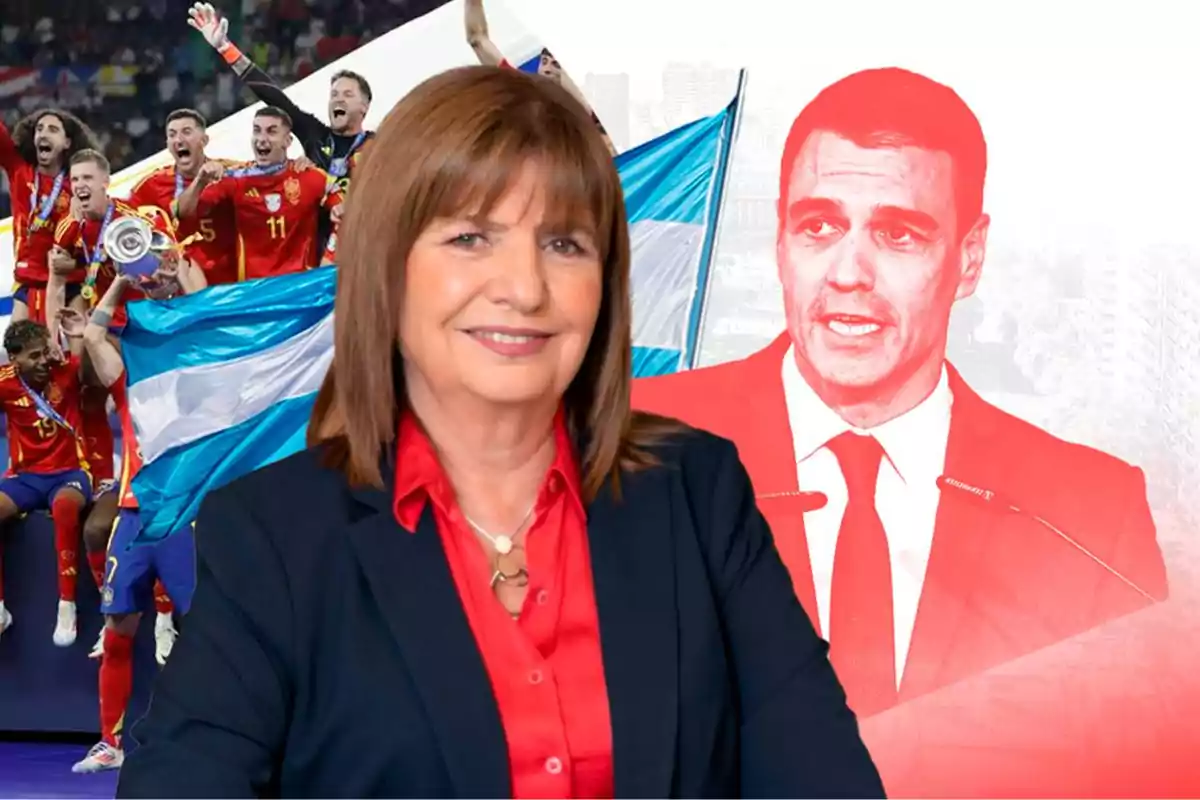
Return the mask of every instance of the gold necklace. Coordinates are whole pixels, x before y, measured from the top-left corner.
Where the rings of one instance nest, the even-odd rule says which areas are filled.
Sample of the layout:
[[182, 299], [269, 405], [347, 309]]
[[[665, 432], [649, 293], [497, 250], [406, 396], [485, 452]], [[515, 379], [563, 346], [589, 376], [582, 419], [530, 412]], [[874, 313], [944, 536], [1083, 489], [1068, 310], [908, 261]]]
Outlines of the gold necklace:
[[528, 585], [528, 573], [525, 567], [519, 567], [515, 573], [506, 573], [501, 566], [501, 559], [505, 556], [511, 554], [516, 546], [515, 540], [525, 528], [529, 522], [536, 505], [536, 500], [529, 508], [512, 533], [507, 535], [502, 534], [498, 535], [491, 533], [464, 512], [463, 517], [473, 529], [491, 543], [497, 554], [494, 571], [489, 583], [490, 588], [494, 589], [497, 583], [506, 583], [513, 580], [519, 588]]

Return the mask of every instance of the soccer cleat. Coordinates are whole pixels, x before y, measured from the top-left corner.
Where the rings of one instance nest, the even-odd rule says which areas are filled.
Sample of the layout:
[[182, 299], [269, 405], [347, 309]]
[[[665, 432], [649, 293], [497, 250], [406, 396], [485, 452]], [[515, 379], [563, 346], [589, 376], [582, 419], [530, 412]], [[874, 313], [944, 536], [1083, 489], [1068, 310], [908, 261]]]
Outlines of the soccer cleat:
[[94, 660], [102, 658], [104, 653], [104, 628], [102, 628], [96, 642], [87, 657]]
[[171, 614], [157, 614], [155, 624], [155, 654], [156, 660], [161, 667], [165, 664], [172, 650], [178, 634]]
[[0, 602], [0, 637], [13, 624], [13, 618], [10, 612], [4, 606], [3, 602]]
[[76, 607], [75, 602], [60, 600], [58, 606], [57, 624], [53, 636], [54, 644], [59, 647], [67, 647], [74, 643], [77, 635], [77, 622]]
[[101, 741], [92, 747], [84, 758], [72, 766], [72, 772], [77, 774], [92, 773], [120, 768], [123, 764], [124, 754], [122, 749]]

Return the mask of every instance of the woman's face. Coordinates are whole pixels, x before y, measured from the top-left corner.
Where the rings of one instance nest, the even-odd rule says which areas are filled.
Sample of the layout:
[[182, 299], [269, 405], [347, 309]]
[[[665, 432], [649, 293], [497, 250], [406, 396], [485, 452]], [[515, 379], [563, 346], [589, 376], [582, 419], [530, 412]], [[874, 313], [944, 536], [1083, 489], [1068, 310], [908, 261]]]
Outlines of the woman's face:
[[423, 389], [440, 398], [463, 394], [504, 406], [559, 399], [577, 372], [586, 353], [600, 310], [603, 285], [602, 265], [592, 231], [553, 229], [547, 225], [542, 172], [535, 164], [524, 168], [508, 193], [499, 200], [486, 218], [473, 219], [471, 208], [460, 218], [434, 220], [420, 235], [409, 254], [400, 335], [409, 391]]

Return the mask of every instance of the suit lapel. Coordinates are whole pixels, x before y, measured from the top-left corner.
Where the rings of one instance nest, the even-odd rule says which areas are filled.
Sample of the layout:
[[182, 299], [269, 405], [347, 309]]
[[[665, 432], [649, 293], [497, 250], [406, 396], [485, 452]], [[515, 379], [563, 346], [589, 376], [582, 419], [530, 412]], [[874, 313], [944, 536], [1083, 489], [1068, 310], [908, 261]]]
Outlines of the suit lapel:
[[[994, 620], [986, 604], [988, 588], [988, 553], [1006, 523], [1006, 514], [953, 489], [943, 489], [937, 511], [933, 541], [900, 692], [901, 702], [933, 690], [963, 676], [981, 656], [980, 637], [987, 637]], [[947, 365], [954, 400], [943, 475], [977, 487], [994, 489], [1003, 485], [1005, 465], [996, 455], [996, 416], [993, 409], [966, 385], [956, 371]]]
[[748, 388], [745, 405], [736, 409], [736, 418], [729, 429], [738, 431], [737, 444], [740, 457], [751, 477], [755, 490], [757, 504], [772, 532], [777, 549], [791, 576], [794, 591], [816, 626], [818, 619], [814, 585], [804, 522], [804, 512], [812, 508], [800, 494], [791, 427], [781, 377], [783, 362], [791, 343], [789, 335], [785, 332], [769, 346], [743, 361], [736, 384]]
[[740, 458], [750, 474], [757, 497], [769, 497], [797, 491], [796, 466], [789, 418], [781, 380], [782, 362], [790, 345], [790, 339], [786, 333], [776, 339], [771, 345], [746, 359], [739, 367], [735, 382], [746, 390], [744, 400], [735, 408], [728, 409], [731, 417], [725, 429], [738, 432], [736, 442]]
[[590, 505], [588, 515], [589, 547], [600, 626], [604, 666], [612, 718], [616, 797], [655, 797], [671, 795], [678, 722], [678, 627], [672, 521], [662, 469], [627, 475], [622, 481], [622, 501], [615, 500], [608, 484]]
[[[369, 586], [404, 659], [428, 715], [457, 795], [467, 797], [502, 797], [511, 794], [506, 741], [491, 685], [456, 589], [441, 544], [431, 507], [427, 505], [414, 534], [403, 529], [392, 515], [390, 491], [369, 489], [354, 490], [355, 496], [370, 512], [350, 527], [349, 537]], [[391, 486], [392, 469], [385, 471], [385, 486]]]

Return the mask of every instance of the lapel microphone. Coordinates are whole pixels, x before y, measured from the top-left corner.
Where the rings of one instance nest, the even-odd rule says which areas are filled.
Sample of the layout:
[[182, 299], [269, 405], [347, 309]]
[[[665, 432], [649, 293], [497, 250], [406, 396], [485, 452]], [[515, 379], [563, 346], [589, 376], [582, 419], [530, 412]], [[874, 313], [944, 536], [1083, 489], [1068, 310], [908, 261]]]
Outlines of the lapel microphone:
[[823, 492], [817, 492], [796, 491], [798, 492], [777, 492], [760, 494], [756, 495], [756, 500], [792, 498], [796, 499], [802, 512], [806, 513], [823, 509], [828, 503], [828, 498]]
[[950, 492], [971, 498], [997, 511], [1014, 514], [1033, 521], [1058, 536], [1095, 563], [1127, 585], [1152, 603], [1159, 601], [1077, 541], [1041, 516], [1022, 508], [1003, 496], [991, 490], [973, 485], [948, 476], [944, 475], [937, 478], [937, 486], [943, 493]]

